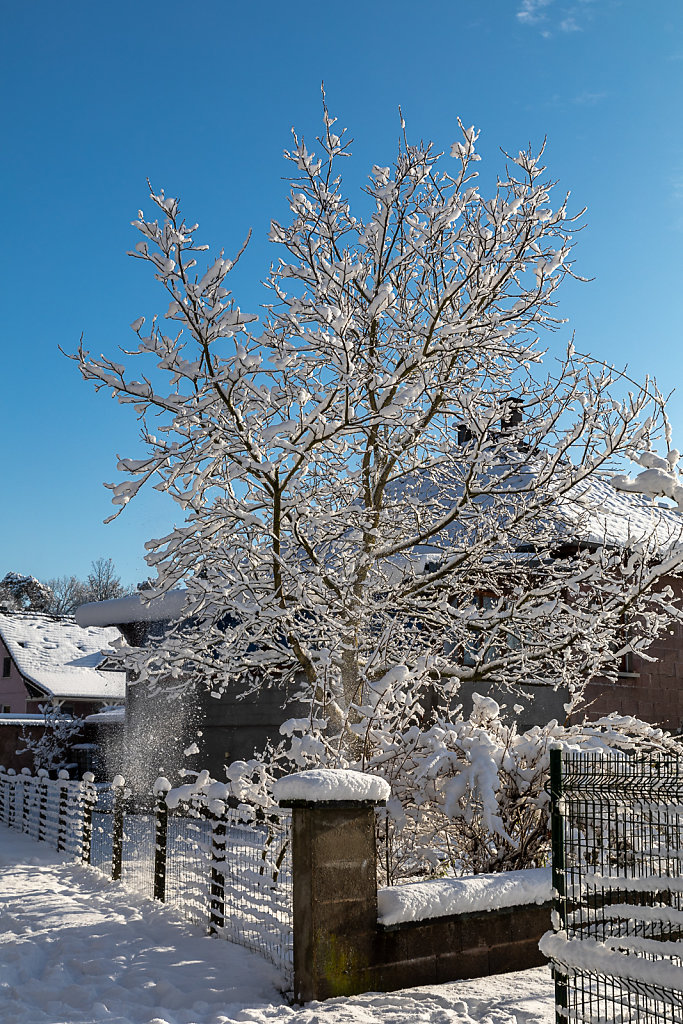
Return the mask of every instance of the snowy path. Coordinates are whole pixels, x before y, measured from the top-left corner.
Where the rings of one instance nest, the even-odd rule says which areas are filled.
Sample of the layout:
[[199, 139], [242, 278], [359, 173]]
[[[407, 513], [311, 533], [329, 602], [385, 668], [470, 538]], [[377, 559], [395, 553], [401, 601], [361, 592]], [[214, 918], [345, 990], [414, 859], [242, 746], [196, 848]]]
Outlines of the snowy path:
[[277, 991], [277, 972], [256, 955], [234, 945], [201, 934], [164, 907], [139, 899], [91, 870], [68, 863], [45, 846], [0, 826], [0, 1020], [5, 1024], [335, 1024], [550, 1024], [554, 1020], [552, 989], [547, 969], [385, 994], [370, 994], [292, 1009], [285, 1004]]

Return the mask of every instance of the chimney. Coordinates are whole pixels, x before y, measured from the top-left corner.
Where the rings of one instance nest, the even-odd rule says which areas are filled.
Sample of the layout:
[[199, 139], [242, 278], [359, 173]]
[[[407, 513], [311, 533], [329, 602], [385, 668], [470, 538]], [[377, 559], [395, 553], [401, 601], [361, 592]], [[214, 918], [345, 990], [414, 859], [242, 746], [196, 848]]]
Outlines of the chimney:
[[472, 441], [473, 437], [471, 430], [464, 424], [457, 424], [457, 444], [461, 447]]
[[505, 400], [504, 405], [504, 410], [500, 420], [501, 432], [504, 436], [513, 428], [521, 424], [523, 420], [523, 399], [512, 397]]

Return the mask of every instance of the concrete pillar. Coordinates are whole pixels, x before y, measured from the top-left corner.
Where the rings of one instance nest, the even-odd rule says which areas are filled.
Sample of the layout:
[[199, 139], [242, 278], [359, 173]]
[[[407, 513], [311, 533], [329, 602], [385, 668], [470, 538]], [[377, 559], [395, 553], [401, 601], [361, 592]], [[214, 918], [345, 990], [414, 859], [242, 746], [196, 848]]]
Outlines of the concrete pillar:
[[[293, 847], [292, 851], [294, 935], [294, 995], [298, 1002], [325, 999], [334, 996], [355, 994], [372, 989], [377, 931], [377, 908], [375, 806], [384, 804], [386, 795], [379, 790], [384, 799], [294, 799], [282, 796], [279, 805], [293, 808]], [[374, 779], [381, 786], [389, 787], [382, 780]]]

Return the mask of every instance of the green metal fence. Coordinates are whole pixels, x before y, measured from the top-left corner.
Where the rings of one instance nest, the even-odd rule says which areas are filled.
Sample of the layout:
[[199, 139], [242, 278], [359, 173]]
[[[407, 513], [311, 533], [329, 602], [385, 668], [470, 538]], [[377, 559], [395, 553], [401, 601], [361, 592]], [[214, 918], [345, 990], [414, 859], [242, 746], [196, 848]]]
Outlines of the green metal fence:
[[683, 1024], [683, 759], [659, 756], [640, 757], [610, 756], [553, 750], [551, 754], [551, 814], [555, 900], [553, 920], [555, 932], [543, 938], [542, 949], [551, 958], [555, 978], [557, 1022], [596, 1024]]

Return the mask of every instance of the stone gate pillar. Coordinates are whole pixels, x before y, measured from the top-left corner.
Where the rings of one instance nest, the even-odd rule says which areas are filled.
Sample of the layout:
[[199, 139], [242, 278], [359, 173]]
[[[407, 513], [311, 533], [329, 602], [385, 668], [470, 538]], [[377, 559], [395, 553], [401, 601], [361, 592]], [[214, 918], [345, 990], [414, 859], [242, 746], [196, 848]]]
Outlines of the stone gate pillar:
[[375, 807], [385, 804], [390, 794], [390, 786], [383, 779], [352, 771], [317, 769], [288, 776], [276, 782], [275, 795], [281, 806], [292, 808], [293, 847], [292, 851], [294, 936], [294, 991], [297, 1002], [326, 999], [332, 996], [356, 994], [371, 989], [377, 929], [377, 908]]

